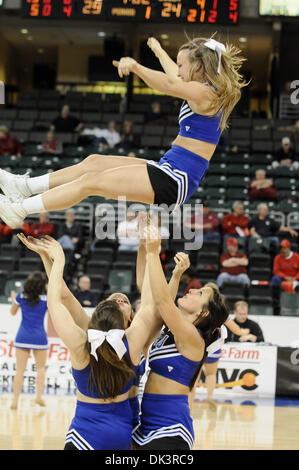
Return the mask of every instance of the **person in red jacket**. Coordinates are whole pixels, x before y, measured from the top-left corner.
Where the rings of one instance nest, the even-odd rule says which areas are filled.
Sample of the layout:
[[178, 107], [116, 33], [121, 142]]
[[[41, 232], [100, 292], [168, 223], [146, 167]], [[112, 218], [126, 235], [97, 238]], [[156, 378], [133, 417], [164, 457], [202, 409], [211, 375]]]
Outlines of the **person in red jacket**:
[[44, 212], [39, 214], [39, 222], [32, 224], [30, 228], [30, 235], [36, 238], [47, 235], [52, 236], [52, 235], [54, 231], [54, 224], [48, 221], [48, 213]]
[[273, 276], [271, 280], [271, 286], [281, 286], [281, 288], [287, 292], [294, 293], [296, 288], [298, 291], [299, 279], [299, 254], [291, 251], [291, 244], [289, 240], [285, 239], [280, 242], [281, 252], [275, 257], [273, 267]]
[[17, 236], [18, 233], [22, 233], [26, 236], [30, 235], [30, 227], [29, 223], [25, 222], [22, 222], [18, 228], [14, 229], [13, 229], [7, 225], [6, 224], [3, 230], [3, 237], [4, 235], [7, 241], [7, 239], [8, 235], [12, 237], [10, 242], [6, 241], [7, 243], [10, 243], [14, 245], [18, 245], [19, 243]]
[[248, 258], [245, 253], [238, 253], [238, 242], [236, 238], [230, 236], [226, 241], [227, 252], [222, 254], [220, 258], [221, 271], [217, 278], [217, 284], [220, 289], [225, 282], [234, 282], [249, 286], [250, 284], [250, 280], [247, 274]]
[[248, 217], [244, 215], [244, 207], [243, 202], [237, 201], [232, 205], [233, 212], [224, 216], [222, 219], [222, 232], [224, 237], [229, 236], [239, 236], [241, 237], [249, 235], [248, 225], [249, 221]]
[[5, 126], [0, 126], [0, 155], [14, 155], [21, 156], [22, 154], [22, 147], [20, 143], [17, 138], [10, 135], [7, 127]]

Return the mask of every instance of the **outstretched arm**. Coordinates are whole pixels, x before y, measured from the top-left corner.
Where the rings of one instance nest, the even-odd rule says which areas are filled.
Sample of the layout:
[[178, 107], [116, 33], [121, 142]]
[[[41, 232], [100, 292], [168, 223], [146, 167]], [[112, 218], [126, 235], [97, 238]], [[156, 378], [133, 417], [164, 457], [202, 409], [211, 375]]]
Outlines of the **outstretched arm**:
[[174, 258], [176, 265], [173, 271], [172, 276], [170, 280], [168, 285], [171, 296], [173, 300], [175, 300], [177, 295], [178, 290], [182, 274], [190, 267], [190, 262], [189, 257], [186, 253], [180, 252], [176, 254]]
[[194, 325], [186, 319], [176, 306], [173, 300], [165, 278], [159, 257], [158, 249], [159, 243], [159, 233], [152, 227], [148, 228], [146, 245], [147, 253], [147, 261], [151, 288], [154, 300], [159, 312], [165, 323], [174, 335], [177, 344], [180, 344], [180, 351], [185, 354], [192, 360], [198, 360], [197, 358], [203, 354], [204, 350], [204, 342]]
[[147, 44], [153, 52], [158, 59], [164, 71], [167, 75], [168, 77], [177, 79], [178, 77], [178, 67], [176, 63], [171, 59], [167, 53], [161, 46], [161, 45], [158, 40], [153, 37], [150, 37], [147, 42]]
[[[87, 331], [90, 318], [89, 317], [79, 302], [72, 293], [63, 279], [62, 285], [61, 299], [64, 306], [68, 309], [77, 325], [84, 330]], [[36, 252], [40, 256], [42, 261], [48, 278], [50, 277], [51, 272], [53, 264], [53, 261], [49, 255], [41, 240], [30, 237], [32, 236], [26, 237], [22, 234], [18, 234], [19, 239], [26, 247], [32, 251]], [[45, 239], [48, 240], [54, 240], [52, 237], [46, 236]]]
[[75, 323], [69, 311], [62, 303], [63, 278], [63, 274], [65, 263], [65, 258], [63, 250], [60, 244], [53, 239], [48, 241], [44, 239], [42, 242], [49, 255], [53, 259], [53, 263], [49, 278], [47, 297], [48, 308], [55, 330], [66, 346], [70, 349], [71, 355], [78, 353], [80, 350], [82, 356], [83, 349], [86, 341], [86, 332], [77, 325]]

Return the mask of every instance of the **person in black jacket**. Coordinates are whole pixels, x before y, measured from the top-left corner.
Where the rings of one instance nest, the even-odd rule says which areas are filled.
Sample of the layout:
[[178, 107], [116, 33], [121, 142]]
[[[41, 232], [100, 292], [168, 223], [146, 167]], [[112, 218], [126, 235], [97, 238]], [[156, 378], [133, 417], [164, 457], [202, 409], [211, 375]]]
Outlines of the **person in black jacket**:
[[234, 322], [243, 329], [249, 329], [250, 331], [249, 335], [239, 336], [234, 334], [228, 329], [228, 333], [227, 342], [265, 342], [264, 338], [263, 333], [259, 325], [255, 321], [248, 319], [248, 306], [247, 302], [243, 301], [239, 301], [235, 303], [234, 310], [235, 318], [233, 318]]
[[78, 287], [73, 293], [74, 295], [83, 307], [96, 307], [98, 303], [98, 298], [96, 294], [90, 290], [91, 282], [90, 283], [90, 278], [87, 276], [81, 276], [78, 282]]
[[83, 232], [81, 224], [75, 221], [76, 216], [74, 209], [68, 209], [65, 214], [65, 221], [58, 229], [57, 237], [57, 241], [61, 244], [64, 249], [70, 249], [78, 252], [83, 243]]

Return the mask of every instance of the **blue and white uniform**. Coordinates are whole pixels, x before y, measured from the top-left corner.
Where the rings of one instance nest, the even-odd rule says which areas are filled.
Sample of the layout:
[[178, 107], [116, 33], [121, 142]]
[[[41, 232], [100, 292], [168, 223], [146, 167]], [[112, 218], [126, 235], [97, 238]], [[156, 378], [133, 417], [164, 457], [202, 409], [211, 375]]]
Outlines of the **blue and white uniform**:
[[20, 306], [22, 314], [22, 320], [15, 339], [14, 346], [21, 349], [28, 349], [43, 350], [49, 348], [48, 343], [47, 336], [44, 325], [44, 320], [47, 309], [47, 295], [40, 295], [40, 299], [37, 305], [33, 305], [29, 303], [24, 293], [19, 293], [14, 300], [14, 303]]
[[[140, 421], [140, 402], [139, 391], [137, 395], [137, 396], [129, 399], [129, 400], [133, 415], [133, 429], [134, 429], [139, 425]], [[136, 375], [133, 384], [133, 386], [138, 387], [140, 386], [140, 382], [142, 377], [145, 373], [146, 367], [146, 359], [142, 353], [140, 362], [136, 369], [135, 374]]]
[[[177, 199], [175, 204], [175, 208], [181, 205], [185, 202], [194, 194], [200, 183], [205, 177], [209, 167], [209, 161], [206, 159], [190, 151], [176, 145], [172, 145], [171, 149], [165, 153], [159, 162], [149, 161], [148, 164], [156, 166], [163, 171], [177, 183], [178, 189]], [[221, 119], [221, 115], [206, 116], [198, 114], [192, 111], [188, 103], [184, 101], [181, 107], [179, 115], [179, 122], [180, 128], [179, 135], [181, 136], [203, 141], [217, 145], [219, 141], [221, 133], [220, 123]]]
[[[79, 450], [130, 450], [133, 427], [133, 415], [129, 400], [128, 398], [121, 402], [102, 404], [88, 403], [77, 400], [75, 415], [70, 426], [66, 437], [65, 444], [72, 443], [75, 448]], [[103, 399], [104, 397], [99, 395], [98, 390], [91, 390], [89, 380], [90, 364], [82, 370], [72, 369], [72, 373], [78, 389], [83, 395], [93, 398]], [[134, 381], [134, 375], [119, 394], [119, 396], [129, 391]], [[123, 340], [129, 356], [129, 349], [126, 337]]]
[[221, 356], [221, 349], [218, 350], [212, 353], [208, 353], [208, 355], [205, 361], [206, 364], [209, 364], [214, 363], [220, 360]]
[[[190, 411], [188, 401], [188, 395], [169, 395], [144, 393], [141, 406], [141, 422], [138, 428], [133, 432], [133, 439], [139, 446], [143, 446], [156, 439], [175, 437], [179, 437], [185, 441], [190, 449], [192, 449], [194, 438], [193, 421], [190, 415]], [[176, 347], [173, 334], [167, 327], [164, 327], [160, 335], [151, 346], [149, 353], [149, 368], [155, 373], [180, 383], [189, 387], [193, 379], [198, 373], [201, 365], [201, 361], [192, 361], [181, 355]]]

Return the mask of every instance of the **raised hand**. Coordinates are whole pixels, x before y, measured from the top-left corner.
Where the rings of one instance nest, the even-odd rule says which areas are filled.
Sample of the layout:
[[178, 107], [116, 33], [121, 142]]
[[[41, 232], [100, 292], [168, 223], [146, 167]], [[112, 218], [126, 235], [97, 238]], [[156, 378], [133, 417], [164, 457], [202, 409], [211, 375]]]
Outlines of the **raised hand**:
[[161, 45], [158, 40], [153, 37], [150, 37], [147, 42], [147, 44], [154, 54], [158, 57], [162, 50], [163, 50], [161, 46]]
[[62, 262], [65, 258], [63, 249], [59, 242], [47, 235], [42, 239], [40, 240], [41, 244], [46, 251], [49, 256], [54, 260], [61, 258]]
[[176, 265], [173, 271], [173, 273], [182, 275], [190, 266], [190, 261], [189, 256], [185, 253], [181, 252], [177, 252], [174, 258]]
[[30, 250], [34, 252], [35, 252], [41, 256], [47, 254], [47, 252], [45, 248], [41, 242], [41, 239], [37, 239], [31, 236], [26, 237], [23, 233], [19, 233], [21, 234], [17, 234], [17, 236], [22, 243]]
[[153, 225], [149, 224], [145, 230], [146, 246], [146, 251], [149, 253], [158, 253], [160, 252], [161, 244], [161, 237], [158, 229]]
[[133, 72], [135, 67], [136, 67], [137, 63], [133, 58], [128, 57], [124, 57], [119, 60], [120, 61], [113, 60], [112, 63], [114, 66], [118, 68], [118, 73], [120, 78], [124, 78], [122, 77], [130, 74], [130, 72]]

